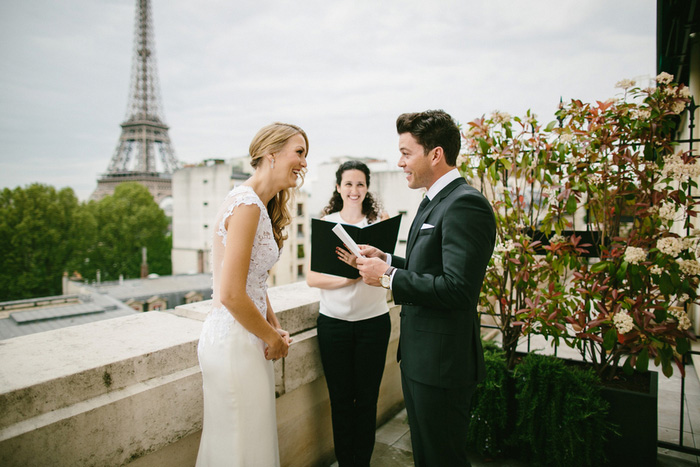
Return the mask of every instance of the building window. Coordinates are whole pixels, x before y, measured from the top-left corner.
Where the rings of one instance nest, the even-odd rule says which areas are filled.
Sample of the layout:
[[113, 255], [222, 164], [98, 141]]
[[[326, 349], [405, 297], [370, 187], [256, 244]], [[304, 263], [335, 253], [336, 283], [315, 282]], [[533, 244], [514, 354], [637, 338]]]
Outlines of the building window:
[[203, 226], [206, 230], [208, 228], [208, 224], [204, 224]]
[[304, 277], [304, 266], [302, 265], [298, 265], [297, 268], [297, 276], [300, 277]]
[[297, 224], [297, 238], [303, 238], [304, 236], [304, 228], [303, 224]]
[[208, 202], [204, 201], [206, 202], [203, 202], [204, 207], [205, 206], [208, 206]]
[[297, 216], [303, 216], [303, 204], [299, 203], [297, 205]]
[[303, 244], [299, 244], [298, 246], [297, 244], [297, 258], [300, 259], [304, 258], [305, 257], [304, 252], [304, 246]]

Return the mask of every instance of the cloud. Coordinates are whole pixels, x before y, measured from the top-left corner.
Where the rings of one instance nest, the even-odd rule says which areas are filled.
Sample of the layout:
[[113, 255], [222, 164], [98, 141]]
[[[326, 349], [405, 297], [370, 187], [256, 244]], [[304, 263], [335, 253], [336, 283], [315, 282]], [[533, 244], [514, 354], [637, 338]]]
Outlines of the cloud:
[[[614, 84], [621, 79], [654, 73], [655, 35], [655, 2], [651, 0], [531, 2], [442, 0], [369, 1], [308, 0], [295, 2], [153, 0], [152, 4], [157, 63], [165, 116], [177, 157], [191, 163], [209, 157], [231, 157], [245, 154], [250, 139], [261, 125], [280, 120], [301, 124], [309, 134], [311, 171], [315, 162], [343, 154], [396, 158], [395, 117], [402, 112], [442, 107], [463, 123], [497, 109], [520, 115], [530, 108], [542, 118], [552, 117], [559, 98], [605, 99], [615, 93]], [[36, 0], [29, 2], [3, 2], [0, 11], [0, 187], [35, 182], [78, 188], [81, 199], [89, 195], [98, 175], [106, 169], [118, 139], [128, 97], [135, 12], [134, 1]]]

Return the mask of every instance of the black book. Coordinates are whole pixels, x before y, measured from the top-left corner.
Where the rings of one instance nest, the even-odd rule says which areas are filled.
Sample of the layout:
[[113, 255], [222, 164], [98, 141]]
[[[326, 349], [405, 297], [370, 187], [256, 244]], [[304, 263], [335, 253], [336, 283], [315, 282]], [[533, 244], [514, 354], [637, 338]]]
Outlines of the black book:
[[[336, 252], [336, 247], [342, 247], [348, 249], [332, 230], [339, 223], [315, 219], [311, 219], [311, 270], [317, 272], [354, 279], [360, 276], [358, 270], [338, 259]], [[378, 248], [386, 253], [393, 254], [398, 237], [401, 215], [398, 215], [389, 219], [371, 224], [363, 228], [341, 223], [348, 234], [358, 244], [368, 244]]]

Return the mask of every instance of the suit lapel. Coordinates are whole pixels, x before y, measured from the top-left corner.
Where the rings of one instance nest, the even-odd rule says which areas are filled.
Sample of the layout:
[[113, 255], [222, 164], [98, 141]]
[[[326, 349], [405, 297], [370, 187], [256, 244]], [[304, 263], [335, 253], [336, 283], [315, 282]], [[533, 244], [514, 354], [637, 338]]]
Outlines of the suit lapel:
[[422, 226], [425, 222], [434, 208], [458, 186], [467, 182], [464, 178], [461, 177], [451, 182], [434, 197], [420, 214], [415, 217], [410, 229], [407, 243], [406, 258], [408, 259]]

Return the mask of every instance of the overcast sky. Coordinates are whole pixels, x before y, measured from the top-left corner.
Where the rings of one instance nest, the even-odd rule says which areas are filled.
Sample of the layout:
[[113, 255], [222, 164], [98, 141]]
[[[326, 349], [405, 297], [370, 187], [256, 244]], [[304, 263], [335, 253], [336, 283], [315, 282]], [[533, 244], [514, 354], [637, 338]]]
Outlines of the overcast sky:
[[[386, 0], [301, 0], [284, 2], [272, 0], [152, 0], [152, 4], [162, 104], [176, 156], [183, 163], [245, 155], [252, 136], [262, 126], [278, 120], [304, 127], [310, 139], [310, 179], [316, 163], [338, 155], [370, 156], [398, 161], [395, 120], [399, 113], [442, 107], [462, 124], [498, 109], [519, 116], [530, 107], [542, 120], [551, 121], [559, 99], [604, 100], [619, 93], [614, 84], [621, 79], [655, 76], [655, 0]], [[0, 4], [0, 188], [37, 182], [74, 189], [81, 200], [87, 198], [95, 187], [98, 175], [106, 170], [116, 145], [126, 113], [129, 90], [136, 0], [3, 0]]]

